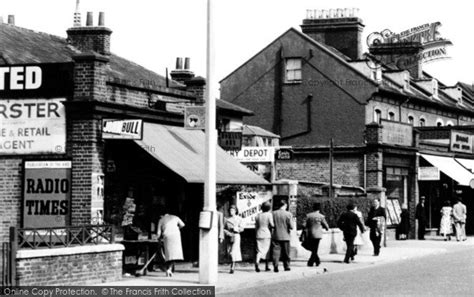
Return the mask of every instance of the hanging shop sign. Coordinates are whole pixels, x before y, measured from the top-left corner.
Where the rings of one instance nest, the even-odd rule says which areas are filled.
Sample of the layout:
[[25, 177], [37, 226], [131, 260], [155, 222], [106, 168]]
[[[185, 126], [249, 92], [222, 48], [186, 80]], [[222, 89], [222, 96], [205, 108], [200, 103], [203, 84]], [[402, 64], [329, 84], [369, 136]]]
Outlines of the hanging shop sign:
[[431, 180], [439, 180], [440, 178], [440, 170], [436, 167], [419, 167], [418, 170], [418, 180], [428, 181]]
[[0, 66], [0, 98], [44, 98], [65, 97], [72, 96], [73, 92], [73, 63], [50, 63], [48, 64], [36, 64], [20, 65]]
[[281, 148], [276, 151], [276, 155], [275, 156], [276, 160], [292, 160], [293, 158], [293, 152], [291, 149], [287, 148]]
[[63, 104], [64, 99], [13, 99], [13, 100], [0, 100], [0, 154], [5, 155], [32, 154], [64, 154], [66, 141], [66, 127], [65, 108]]
[[220, 147], [225, 150], [232, 151], [237, 151], [241, 150], [242, 146], [242, 133], [241, 131], [239, 132], [219, 132], [218, 141]]
[[245, 228], [255, 228], [255, 219], [258, 214], [262, 212], [261, 207], [263, 203], [267, 201], [271, 202], [272, 196], [271, 191], [265, 191], [263, 192], [236, 192], [236, 205], [239, 211], [239, 216], [243, 217], [242, 218], [242, 223]]
[[275, 156], [275, 147], [244, 147], [239, 151], [229, 151], [229, 155], [230, 154], [237, 160], [244, 163], [247, 162], [274, 162]]
[[141, 140], [143, 136], [143, 120], [139, 119], [121, 120], [111, 119], [103, 119], [102, 124], [102, 139], [130, 139]]
[[67, 219], [70, 214], [71, 176], [71, 161], [25, 161], [24, 166], [23, 210], [23, 228], [65, 227], [67, 223]]
[[206, 114], [205, 106], [187, 106], [185, 107], [184, 118], [184, 126], [186, 129], [195, 130], [204, 130], [205, 128], [206, 121], [205, 120], [205, 112]]
[[469, 134], [459, 132], [455, 131], [451, 131], [451, 136], [450, 147], [451, 151], [455, 152], [459, 152], [472, 154], [474, 152], [473, 150], [473, 146], [474, 136]]

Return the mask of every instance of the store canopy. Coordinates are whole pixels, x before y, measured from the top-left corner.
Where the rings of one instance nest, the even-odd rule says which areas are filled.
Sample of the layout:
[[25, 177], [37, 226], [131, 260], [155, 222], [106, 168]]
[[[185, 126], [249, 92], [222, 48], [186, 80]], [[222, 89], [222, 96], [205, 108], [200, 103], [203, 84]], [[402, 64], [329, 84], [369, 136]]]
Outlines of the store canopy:
[[[149, 123], [143, 123], [143, 139], [134, 141], [151, 155], [164, 165], [183, 178], [190, 183], [204, 183], [205, 179], [205, 134], [199, 130], [187, 130], [181, 127], [177, 127], [167, 126]], [[240, 163], [218, 146], [216, 147], [216, 182], [219, 184], [242, 184], [246, 185], [255, 184], [263, 185], [268, 183], [265, 179], [256, 174]]]
[[454, 159], [467, 169], [474, 173], [474, 159], [466, 159], [460, 158], [456, 158]]
[[435, 156], [433, 155], [420, 154], [423, 158], [451, 178], [463, 186], [469, 186], [470, 182], [474, 177], [474, 175], [452, 157]]

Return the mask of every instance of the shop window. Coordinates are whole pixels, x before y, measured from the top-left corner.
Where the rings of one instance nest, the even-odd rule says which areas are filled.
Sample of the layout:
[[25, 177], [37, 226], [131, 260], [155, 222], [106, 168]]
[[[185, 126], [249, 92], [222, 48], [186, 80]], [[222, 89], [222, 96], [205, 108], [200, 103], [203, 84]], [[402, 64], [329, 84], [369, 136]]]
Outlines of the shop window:
[[377, 109], [375, 109], [374, 112], [374, 122], [379, 123], [377, 124], [381, 124], [382, 113], [381, 110]]
[[300, 58], [288, 58], [287, 60], [286, 58], [285, 78], [285, 82], [290, 83], [292, 83], [301, 82], [302, 78], [302, 59]]

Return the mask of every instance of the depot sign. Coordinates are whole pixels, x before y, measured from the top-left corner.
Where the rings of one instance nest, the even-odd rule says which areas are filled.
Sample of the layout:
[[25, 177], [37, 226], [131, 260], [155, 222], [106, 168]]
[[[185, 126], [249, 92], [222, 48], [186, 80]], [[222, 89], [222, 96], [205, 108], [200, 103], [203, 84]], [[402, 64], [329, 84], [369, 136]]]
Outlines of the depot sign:
[[275, 152], [275, 147], [243, 147], [240, 151], [234, 152], [229, 152], [234, 158], [241, 162], [274, 162]]

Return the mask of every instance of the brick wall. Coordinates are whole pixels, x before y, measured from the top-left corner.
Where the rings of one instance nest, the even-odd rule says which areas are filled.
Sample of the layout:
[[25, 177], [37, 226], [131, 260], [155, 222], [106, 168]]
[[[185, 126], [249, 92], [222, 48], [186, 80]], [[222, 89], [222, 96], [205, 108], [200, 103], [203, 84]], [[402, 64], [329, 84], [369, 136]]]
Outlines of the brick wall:
[[80, 254], [53, 256], [49, 256], [19, 259], [17, 261], [17, 269], [18, 285], [25, 286], [50, 285], [84, 285], [97, 284], [119, 280], [122, 276], [122, 250], [118, 251], [102, 252]]
[[[276, 164], [276, 179], [289, 179], [329, 183], [329, 163], [328, 156], [321, 155], [311, 157], [307, 156], [303, 157], [296, 157], [291, 161], [278, 161]], [[358, 186], [364, 186], [363, 156], [335, 156], [333, 163], [333, 183], [336, 184]]]
[[22, 186], [22, 167], [23, 163], [22, 159], [10, 158], [5, 159], [0, 159], [0, 216], [1, 220], [0, 231], [0, 242], [7, 242], [9, 238], [9, 226], [19, 226], [21, 217], [20, 209], [21, 211], [22, 196], [21, 192]]

